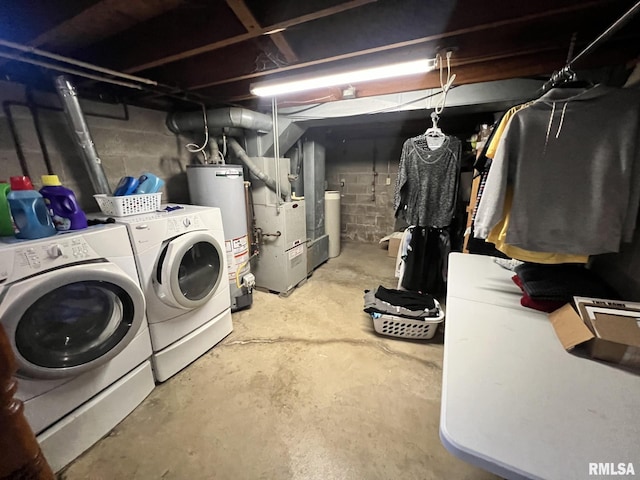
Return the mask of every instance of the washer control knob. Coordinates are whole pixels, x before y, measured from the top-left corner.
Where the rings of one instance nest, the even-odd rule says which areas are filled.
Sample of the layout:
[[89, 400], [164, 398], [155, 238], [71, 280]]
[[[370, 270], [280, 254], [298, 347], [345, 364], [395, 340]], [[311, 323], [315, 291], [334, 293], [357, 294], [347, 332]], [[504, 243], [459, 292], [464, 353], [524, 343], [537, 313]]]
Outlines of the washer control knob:
[[47, 248], [47, 253], [49, 257], [54, 259], [59, 257], [62, 256], [62, 250], [59, 244], [53, 244]]

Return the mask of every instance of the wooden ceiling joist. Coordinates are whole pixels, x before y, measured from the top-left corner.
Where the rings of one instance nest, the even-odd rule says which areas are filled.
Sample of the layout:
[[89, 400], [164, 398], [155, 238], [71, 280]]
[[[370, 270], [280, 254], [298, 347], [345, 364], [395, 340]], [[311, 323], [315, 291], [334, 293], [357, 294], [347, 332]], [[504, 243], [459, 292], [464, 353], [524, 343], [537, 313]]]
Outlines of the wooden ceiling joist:
[[134, 66], [128, 67], [123, 70], [127, 73], [133, 73], [185, 59], [208, 52], [243, 42], [267, 34], [272, 31], [283, 30], [298, 25], [353, 9], [376, 1], [378, 0], [351, 0], [338, 5], [323, 9], [312, 13], [260, 28], [255, 29], [246, 33], [184, 51], [177, 54], [170, 55]]
[[346, 60], [352, 59], [378, 53], [402, 49], [458, 36], [507, 27], [511, 25], [530, 22], [559, 15], [575, 12], [594, 7], [602, 3], [596, 0], [587, 2], [508, 19], [481, 24], [406, 41], [381, 46], [318, 59], [264, 71], [258, 71], [243, 75], [207, 83], [186, 86], [190, 90], [196, 90], [244, 80], [259, 78], [265, 76]]
[[[244, 0], [226, 0], [226, 2], [231, 9], [249, 33], [257, 30], [261, 31], [263, 30], [261, 26], [247, 6]], [[294, 63], [298, 61], [298, 58], [289, 43], [281, 32], [275, 32], [270, 35], [271, 39], [288, 63]]]
[[28, 43], [32, 46], [45, 46], [49, 48], [54, 47], [58, 51], [66, 49], [71, 46], [75, 49], [94, 43], [102, 39], [116, 34], [151, 18], [173, 9], [186, 0], [158, 0], [153, 2], [145, 1], [117, 0], [102, 0], [74, 17], [39, 35]]

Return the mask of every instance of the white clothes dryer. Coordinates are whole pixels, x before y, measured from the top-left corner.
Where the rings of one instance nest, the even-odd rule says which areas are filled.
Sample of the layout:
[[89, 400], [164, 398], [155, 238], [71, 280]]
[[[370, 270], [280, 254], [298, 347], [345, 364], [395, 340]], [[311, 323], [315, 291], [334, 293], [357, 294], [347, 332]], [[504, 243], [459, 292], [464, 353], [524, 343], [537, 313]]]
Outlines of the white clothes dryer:
[[220, 209], [213, 207], [201, 207], [189, 205], [170, 205], [173, 210], [116, 218], [117, 222], [127, 224], [147, 307], [147, 315], [153, 350], [152, 360], [156, 381], [163, 382], [181, 370], [212, 348], [232, 331], [231, 306], [227, 269], [228, 262]]
[[151, 345], [145, 314], [145, 299], [138, 280], [135, 262], [125, 226], [111, 224], [58, 235], [44, 239], [26, 241], [3, 238], [0, 244], [0, 321], [6, 332], [18, 363], [16, 397], [24, 402], [26, 418], [37, 436], [44, 454], [54, 471], [61, 469], [106, 434], [142, 402], [155, 386], [150, 362]]

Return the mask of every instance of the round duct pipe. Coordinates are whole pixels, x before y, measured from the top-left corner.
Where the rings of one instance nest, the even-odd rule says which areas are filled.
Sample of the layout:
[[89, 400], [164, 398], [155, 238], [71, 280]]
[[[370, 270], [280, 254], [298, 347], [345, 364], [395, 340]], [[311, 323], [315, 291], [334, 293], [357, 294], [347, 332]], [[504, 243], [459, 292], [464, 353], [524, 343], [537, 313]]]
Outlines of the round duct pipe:
[[95, 193], [111, 195], [112, 192], [93, 141], [86, 121], [80, 105], [78, 95], [76, 90], [70, 79], [67, 76], [61, 75], [55, 78], [55, 86], [62, 104], [64, 108], [64, 112], [70, 132], [77, 147], [85, 163], [91, 184]]
[[[237, 141], [233, 138], [229, 138], [227, 143], [238, 159], [240, 159], [255, 176], [266, 184], [268, 188], [275, 192], [277, 191], [276, 184], [276, 180], [264, 173], [251, 159]], [[280, 182], [280, 194], [285, 201], [291, 194], [291, 190], [288, 183]]]
[[[272, 130], [272, 120], [270, 116], [250, 110], [238, 107], [228, 107], [230, 108], [214, 109], [207, 110], [207, 121], [209, 129], [224, 128], [240, 128], [265, 133]], [[202, 130], [204, 129], [204, 119], [201, 111], [196, 111], [192, 112], [177, 112], [169, 114], [167, 118], [167, 125], [170, 130], [175, 133], [179, 133]]]

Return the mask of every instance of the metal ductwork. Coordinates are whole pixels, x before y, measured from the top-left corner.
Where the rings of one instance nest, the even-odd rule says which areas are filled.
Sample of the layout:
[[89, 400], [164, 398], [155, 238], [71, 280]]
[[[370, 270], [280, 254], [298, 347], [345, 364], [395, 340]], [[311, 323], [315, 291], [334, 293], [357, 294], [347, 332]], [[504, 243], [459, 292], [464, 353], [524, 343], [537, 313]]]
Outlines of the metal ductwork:
[[74, 139], [85, 162], [91, 183], [95, 193], [111, 195], [111, 189], [108, 180], [90, 134], [89, 129], [80, 105], [78, 96], [75, 88], [68, 77], [62, 75], [55, 78], [55, 83], [56, 89], [63, 105], [65, 114], [71, 134]]
[[[263, 172], [252, 160], [240, 145], [235, 138], [228, 138], [228, 145], [233, 151], [237, 158], [243, 162], [251, 172], [254, 175], [259, 179], [264, 182], [267, 187], [273, 191], [277, 192], [277, 188], [276, 181], [271, 177]], [[285, 200], [290, 197], [290, 187], [288, 183], [281, 182], [280, 189], [281, 195]]]
[[[207, 127], [210, 132], [214, 129], [224, 129], [229, 136], [228, 145], [233, 151], [236, 157], [244, 163], [254, 176], [264, 182], [267, 187], [273, 191], [277, 192], [276, 180], [265, 173], [255, 164], [234, 137], [241, 129], [264, 133], [271, 131], [273, 127], [273, 122], [270, 116], [247, 109], [236, 107], [228, 107], [230, 108], [212, 109], [206, 111], [207, 119]], [[178, 112], [170, 114], [167, 118], [167, 127], [176, 134], [204, 130], [204, 117], [201, 111], [193, 112]], [[289, 184], [281, 182], [280, 189], [281, 196], [285, 199], [290, 197], [291, 190]]]
[[[212, 129], [223, 128], [240, 128], [265, 133], [270, 132], [273, 126], [271, 117], [261, 113], [238, 107], [229, 107], [231, 108], [211, 109], [206, 111], [208, 128]], [[167, 119], [167, 125], [170, 130], [175, 133], [181, 133], [195, 131], [200, 131], [204, 129], [204, 118], [201, 111], [195, 111], [193, 112], [176, 112], [169, 115]]]

